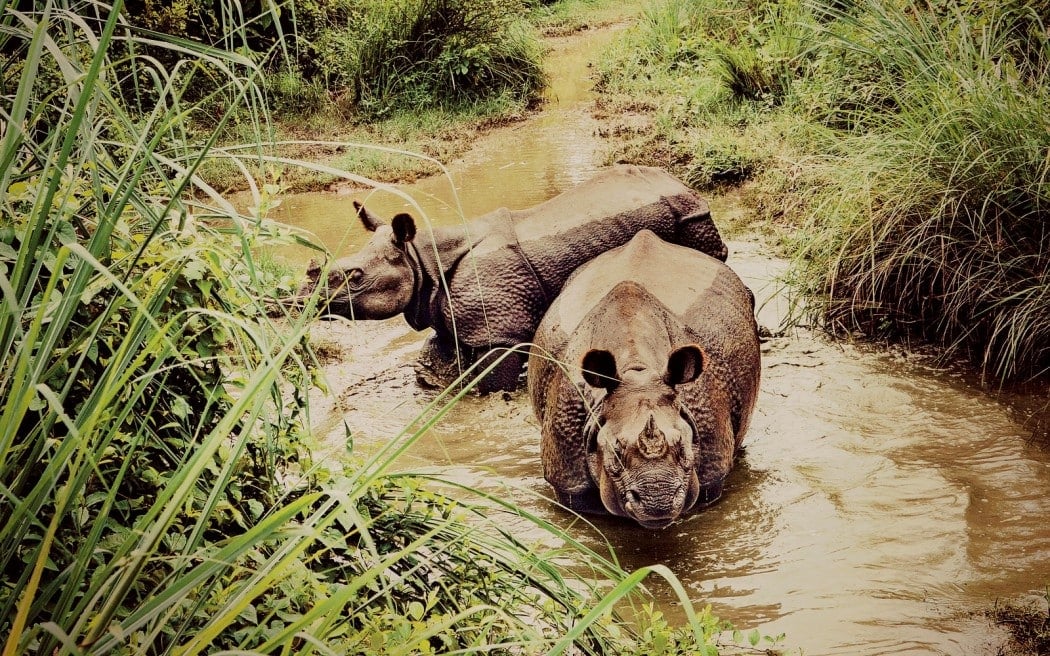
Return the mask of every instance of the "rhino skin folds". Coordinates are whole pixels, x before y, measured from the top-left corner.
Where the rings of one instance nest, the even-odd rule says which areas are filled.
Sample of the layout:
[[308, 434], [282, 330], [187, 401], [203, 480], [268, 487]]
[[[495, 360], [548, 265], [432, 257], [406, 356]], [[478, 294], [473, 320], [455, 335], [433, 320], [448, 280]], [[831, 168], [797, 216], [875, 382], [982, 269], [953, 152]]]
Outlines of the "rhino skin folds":
[[541, 458], [545, 477], [563, 505], [580, 512], [605, 513], [628, 517], [647, 528], [664, 528], [688, 511], [717, 501], [745, 435], [758, 393], [761, 363], [753, 294], [726, 264], [703, 253], [663, 241], [651, 231], [641, 231], [623, 246], [610, 250], [582, 266], [570, 277], [538, 326], [528, 361], [528, 394], [541, 428]]
[[[706, 201], [680, 181], [660, 169], [625, 165], [604, 170], [589, 180], [537, 206], [523, 210], [500, 209], [477, 218], [462, 226], [418, 230], [414, 218], [401, 213], [387, 223], [356, 203], [358, 218], [374, 235], [358, 253], [334, 262], [323, 282], [320, 267], [311, 268], [297, 298], [307, 298], [322, 282], [322, 303], [328, 313], [355, 319], [383, 319], [402, 314], [415, 330], [433, 329], [421, 359], [445, 383], [492, 349], [506, 349], [531, 341], [538, 322], [571, 273], [580, 265], [605, 251], [624, 244], [640, 230], [649, 229], [666, 240], [702, 251], [724, 261], [728, 251], [710, 215]], [[478, 386], [481, 392], [516, 388], [525, 353], [512, 353]]]

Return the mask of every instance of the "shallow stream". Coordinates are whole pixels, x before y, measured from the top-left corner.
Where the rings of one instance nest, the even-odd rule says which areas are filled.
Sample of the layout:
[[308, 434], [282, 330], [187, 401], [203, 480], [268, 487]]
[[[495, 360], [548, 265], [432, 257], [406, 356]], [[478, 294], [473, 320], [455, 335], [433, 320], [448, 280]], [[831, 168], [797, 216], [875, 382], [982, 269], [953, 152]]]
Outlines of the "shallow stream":
[[[657, 534], [611, 518], [577, 523], [545, 497], [551, 493], [540, 472], [538, 430], [525, 393], [466, 398], [404, 458], [405, 469], [434, 469], [465, 483], [499, 491], [522, 507], [568, 528], [601, 552], [610, 543], [625, 569], [661, 562], [673, 570], [698, 604], [712, 603], [715, 613], [741, 627], [787, 634], [787, 644], [811, 654], [994, 654], [1003, 637], [982, 614], [997, 600], [1042, 595], [1050, 583], [1050, 451], [1045, 421], [1031, 411], [1046, 404], [1046, 393], [990, 395], [965, 375], [937, 369], [924, 357], [870, 351], [797, 329], [763, 343], [763, 386], [744, 452], [719, 503]], [[480, 141], [465, 160], [450, 164], [451, 179], [440, 176], [398, 189], [413, 198], [435, 224], [448, 224], [501, 207], [520, 208], [536, 204], [586, 178], [601, 166], [602, 142], [588, 110], [588, 56], [616, 31], [601, 30], [554, 42], [551, 103], [538, 117], [501, 129]], [[362, 446], [397, 434], [423, 410], [435, 393], [416, 386], [412, 364], [424, 337], [399, 318], [382, 322], [319, 322], [312, 335], [339, 354], [327, 371], [333, 396], [315, 404], [321, 434], [342, 445], [344, 421]], [[351, 198], [365, 198], [365, 193], [310, 193], [285, 199], [273, 217], [311, 230], [334, 251], [353, 252], [367, 237], [352, 219]], [[732, 241], [729, 263], [754, 290], [760, 303], [759, 323], [776, 331], [787, 309], [774, 280], [785, 264], [768, 256], [757, 238]], [[404, 197], [377, 191], [366, 198], [371, 210], [386, 216], [405, 207]], [[674, 615], [673, 596], [655, 581], [655, 588]]]

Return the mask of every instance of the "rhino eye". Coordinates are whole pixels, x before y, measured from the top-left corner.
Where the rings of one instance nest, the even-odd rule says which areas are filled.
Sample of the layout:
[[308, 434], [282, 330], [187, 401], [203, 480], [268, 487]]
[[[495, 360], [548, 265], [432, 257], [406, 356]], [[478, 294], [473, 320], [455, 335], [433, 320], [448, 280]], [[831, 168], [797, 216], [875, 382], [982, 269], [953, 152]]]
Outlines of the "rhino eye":
[[348, 283], [352, 286], [359, 286], [364, 278], [364, 273], [362, 269], [358, 268], [352, 268], [347, 274], [346, 278]]

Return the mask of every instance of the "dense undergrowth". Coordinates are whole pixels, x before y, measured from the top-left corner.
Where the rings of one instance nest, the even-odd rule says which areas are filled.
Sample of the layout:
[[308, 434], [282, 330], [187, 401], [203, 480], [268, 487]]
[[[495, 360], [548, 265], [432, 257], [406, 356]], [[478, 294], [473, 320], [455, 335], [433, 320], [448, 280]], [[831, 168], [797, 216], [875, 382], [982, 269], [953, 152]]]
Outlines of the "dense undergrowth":
[[[187, 37], [195, 42], [238, 53], [251, 60], [259, 74], [256, 92], [269, 114], [261, 126], [258, 112], [207, 94], [221, 80], [202, 75], [187, 93], [207, 106], [186, 127], [192, 139], [221, 127], [220, 141], [232, 143], [250, 142], [261, 128], [268, 131], [275, 151], [290, 159], [305, 159], [385, 181], [410, 180], [441, 171], [431, 161], [401, 153], [421, 153], [445, 162], [461, 154], [478, 131], [522, 116], [539, 97], [546, 80], [542, 65], [542, 48], [532, 20], [544, 6], [535, 2], [483, 0], [296, 0], [277, 4], [265, 2], [230, 3], [213, 0], [180, 0], [174, 3], [130, 2], [123, 15], [136, 28]], [[252, 175], [286, 189], [301, 190], [324, 187], [339, 179], [332, 172], [287, 165], [251, 170]], [[233, 162], [207, 161], [200, 172], [218, 189], [244, 189], [243, 173]], [[167, 68], [178, 60], [168, 49], [138, 41], [139, 53], [155, 57]], [[393, 151], [346, 147], [347, 143], [393, 146]], [[151, 93], [148, 83], [142, 92], [147, 102]]]
[[1050, 183], [1050, 113], [1050, 41], [1046, 38], [1050, 8], [1038, 1], [912, 3], [899, 0], [868, 0], [833, 4], [794, 0], [663, 0], [651, 4], [631, 38], [600, 65], [603, 101], [609, 114], [637, 112], [653, 117], [643, 130], [625, 122], [626, 143], [614, 158], [657, 163], [673, 169], [699, 188], [745, 185], [744, 197], [757, 217], [769, 220], [793, 258], [790, 280], [798, 302], [794, 320], [813, 320], [837, 332], [936, 343], [947, 358], [966, 357], [992, 380], [1024, 379], [1046, 373], [1050, 365]]
[[[4, 654], [327, 653], [717, 653], [724, 624], [691, 603], [668, 569], [657, 567], [628, 573], [545, 523], [493, 498], [457, 503], [434, 491], [431, 482], [391, 473], [391, 463], [457, 400], [447, 394], [437, 398], [426, 419], [390, 438], [385, 449], [362, 460], [348, 435], [348, 452], [337, 467], [312, 460], [308, 398], [318, 368], [307, 338], [310, 313], [273, 319], [265, 297], [288, 292], [292, 282], [261, 254], [267, 246], [301, 238], [265, 219], [275, 189], [258, 183], [251, 171], [289, 163], [268, 149], [266, 72], [236, 37], [276, 17], [266, 8], [257, 16], [222, 15], [224, 40], [208, 44], [127, 24], [119, 7], [87, 2], [0, 3], [0, 8], [0, 289], [4, 307], [0, 320], [0, 635]], [[250, 200], [236, 206], [197, 174], [212, 158], [232, 161], [245, 178]], [[665, 576], [679, 594], [689, 622], [671, 627], [639, 584], [650, 574]], [[552, 545], [523, 544], [503, 528], [508, 513], [549, 530]], [[258, 129], [243, 148], [216, 145], [245, 114]], [[332, 172], [361, 183], [368, 181], [351, 171]], [[216, 116], [216, 105], [239, 108]], [[759, 644], [757, 631], [740, 642]], [[295, 45], [278, 39], [274, 51]]]

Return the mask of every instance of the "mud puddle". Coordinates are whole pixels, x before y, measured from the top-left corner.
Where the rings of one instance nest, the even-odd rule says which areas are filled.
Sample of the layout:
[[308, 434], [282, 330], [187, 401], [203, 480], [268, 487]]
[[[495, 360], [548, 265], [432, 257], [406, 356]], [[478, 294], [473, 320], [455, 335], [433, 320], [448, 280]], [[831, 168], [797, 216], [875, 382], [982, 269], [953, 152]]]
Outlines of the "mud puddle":
[[[1050, 580], [1050, 458], [1044, 425], [1033, 426], [1018, 408], [1040, 399], [993, 397], [964, 376], [937, 369], [922, 357], [867, 351], [798, 329], [763, 343], [763, 382], [746, 448], [719, 503], [657, 534], [614, 520], [579, 521], [550, 502], [539, 464], [539, 431], [524, 393], [463, 398], [399, 463], [406, 470], [437, 472], [458, 482], [499, 492], [525, 509], [567, 528], [599, 552], [611, 547], [627, 570], [658, 562], [672, 568], [698, 604], [712, 603], [715, 613], [739, 626], [787, 634], [787, 643], [811, 654], [994, 654], [1004, 638], [981, 614], [997, 599], [1042, 594]], [[561, 41], [554, 60], [569, 102], [556, 103], [540, 117], [490, 135], [464, 161], [451, 164], [451, 175], [400, 188], [436, 223], [450, 223], [503, 206], [519, 208], [535, 204], [588, 177], [599, 165], [602, 146], [587, 110], [587, 58], [612, 32]], [[437, 393], [417, 387], [412, 366], [425, 334], [413, 332], [401, 318], [382, 322], [319, 322], [311, 329], [313, 338], [338, 354], [326, 371], [332, 395], [314, 400], [317, 429], [339, 452], [348, 426], [361, 450], [383, 443], [412, 423]], [[314, 230], [331, 249], [352, 252], [364, 242], [364, 232], [349, 221], [351, 195], [311, 194], [287, 199], [276, 218]], [[768, 256], [760, 240], [731, 241], [729, 263], [757, 294], [760, 324], [776, 331], [787, 308], [774, 280], [785, 264]], [[379, 191], [367, 200], [374, 211], [385, 215], [406, 206], [406, 197]], [[653, 582], [670, 615], [676, 615], [672, 595]], [[523, 524], [522, 539], [548, 539]]]

